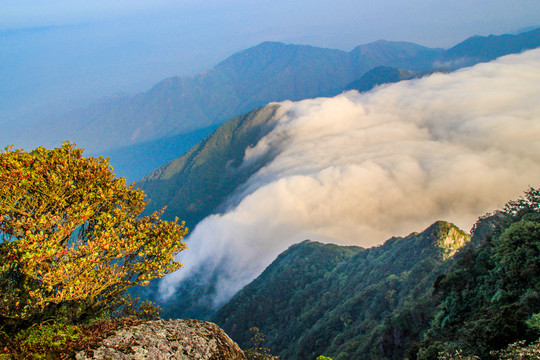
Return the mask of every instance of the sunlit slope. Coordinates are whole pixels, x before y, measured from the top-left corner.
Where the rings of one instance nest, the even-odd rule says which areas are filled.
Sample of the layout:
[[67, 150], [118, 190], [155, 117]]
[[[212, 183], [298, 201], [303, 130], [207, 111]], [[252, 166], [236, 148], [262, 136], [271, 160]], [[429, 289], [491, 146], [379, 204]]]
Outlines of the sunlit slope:
[[181, 157], [159, 168], [142, 179], [137, 185], [147, 194], [151, 201], [146, 211], [154, 211], [163, 207], [168, 206], [164, 216], [168, 218], [178, 217], [186, 222], [190, 227], [195, 225], [203, 218], [220, 210], [219, 206], [228, 196], [271, 158], [264, 158], [259, 161], [247, 165], [242, 163], [246, 149], [253, 146], [273, 128], [272, 118], [279, 105], [268, 105], [226, 122], [213, 133]]

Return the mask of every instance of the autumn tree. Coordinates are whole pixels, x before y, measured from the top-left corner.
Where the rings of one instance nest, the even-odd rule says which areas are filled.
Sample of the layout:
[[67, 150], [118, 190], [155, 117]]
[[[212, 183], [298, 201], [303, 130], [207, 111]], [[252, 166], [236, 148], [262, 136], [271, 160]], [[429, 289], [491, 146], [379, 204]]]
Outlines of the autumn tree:
[[245, 353], [248, 360], [279, 360], [279, 357], [275, 356], [271, 354], [269, 349], [262, 346], [266, 338], [264, 334], [256, 327], [249, 328], [252, 335], [251, 339], [252, 347], [246, 350]]
[[115, 178], [107, 159], [100, 157], [82, 157], [83, 150], [65, 142], [62, 147], [50, 150], [41, 147], [29, 152], [7, 148], [0, 155], [0, 290], [0, 323], [7, 329], [25, 328], [34, 323], [60, 318], [68, 322], [75, 322], [94, 317], [110, 308], [127, 289], [134, 285], [147, 285], [150, 279], [157, 278], [181, 268], [181, 264], [173, 257], [186, 247], [182, 240], [187, 230], [182, 223], [159, 220], [163, 210], [148, 216], [140, 216], [146, 204], [144, 193], [133, 186], [126, 186], [124, 178]]

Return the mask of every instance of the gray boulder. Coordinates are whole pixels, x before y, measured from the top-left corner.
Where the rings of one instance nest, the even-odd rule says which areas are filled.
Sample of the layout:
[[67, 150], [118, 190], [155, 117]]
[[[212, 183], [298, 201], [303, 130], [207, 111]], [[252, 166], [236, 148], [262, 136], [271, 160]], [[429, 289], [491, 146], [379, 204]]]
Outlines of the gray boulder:
[[95, 349], [81, 351], [76, 355], [76, 359], [81, 360], [95, 359], [106, 360], [127, 359], [125, 360], [148, 359], [157, 360], [161, 359], [202, 360], [247, 360], [246, 356], [236, 343], [231, 340], [217, 325], [204, 321], [185, 319], [183, 320], [155, 320], [121, 329], [111, 336], [104, 339], [99, 347]]

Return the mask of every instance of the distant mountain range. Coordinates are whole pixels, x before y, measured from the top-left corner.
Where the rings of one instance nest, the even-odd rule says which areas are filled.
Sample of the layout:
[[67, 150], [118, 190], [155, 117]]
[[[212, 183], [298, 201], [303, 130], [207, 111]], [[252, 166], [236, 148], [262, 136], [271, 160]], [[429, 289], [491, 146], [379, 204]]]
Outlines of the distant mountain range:
[[367, 72], [359, 79], [349, 84], [345, 88], [345, 90], [357, 90], [361, 92], [370, 90], [379, 85], [407, 80], [422, 76], [425, 72], [421, 72], [386, 66], [380, 66], [374, 68]]
[[[137, 147], [149, 142], [159, 147], [160, 143], [180, 134], [189, 134], [191, 139], [203, 140], [197, 134], [201, 129], [214, 127], [236, 116], [273, 101], [298, 100], [322, 96], [332, 96], [341, 92], [346, 85], [374, 67], [381, 65], [396, 66], [418, 70], [428, 70], [442, 53], [441, 49], [431, 49], [410, 43], [380, 41], [360, 46], [349, 52], [302, 45], [290, 45], [274, 42], [265, 42], [231, 56], [212, 69], [193, 77], [174, 77], [163, 80], [145, 93], [125, 95], [111, 98], [64, 115], [56, 120], [52, 126], [58, 130], [57, 135], [71, 140], [92, 151], [115, 155], [120, 152], [130, 155]], [[137, 171], [131, 178], [139, 178], [156, 168], [147, 166], [136, 159], [138, 167], [144, 166], [144, 171]], [[153, 158], [163, 164], [178, 156], [176, 151], [172, 156], [164, 152]], [[179, 147], [185, 152], [190, 148], [180, 143]], [[122, 162], [118, 162], [120, 167], [125, 167]]]
[[[400, 68], [404, 71], [422, 72], [441, 67], [453, 69], [483, 61], [488, 61], [505, 54], [513, 53], [540, 46], [540, 28], [520, 35], [507, 35], [471, 38], [448, 50], [427, 48], [413, 43], [381, 41], [359, 46], [349, 52], [302, 45], [289, 45], [273, 42], [266, 42], [233, 55], [206, 72], [192, 77], [174, 77], [163, 80], [147, 92], [111, 97], [61, 116], [53, 116], [24, 136], [31, 136], [45, 144], [51, 144], [51, 138], [60, 142], [68, 139], [87, 149], [90, 153], [111, 155], [113, 165], [122, 171], [119, 175], [127, 176], [129, 180], [139, 179], [154, 168], [177, 157], [206, 135], [203, 129], [213, 129], [229, 119], [270, 102], [286, 100], [297, 100], [338, 94], [373, 68], [380, 66]], [[141, 160], [139, 155], [146, 149], [162, 145], [169, 149], [154, 155], [151, 161]], [[183, 139], [191, 139], [185, 145]]]
[[506, 34], [497, 36], [491, 35], [486, 37], [480, 36], [474, 36], [458, 44], [445, 52], [437, 60], [436, 67], [445, 67], [456, 68], [473, 65], [480, 62], [486, 62], [511, 53], [518, 53], [522, 51], [540, 46], [539, 41], [540, 29], [538, 28], [533, 30], [516, 35]]
[[[276, 105], [272, 105], [271, 111], [258, 109], [235, 118], [218, 129], [183, 155], [155, 170], [140, 180], [138, 184], [148, 195], [152, 202], [149, 209], [154, 210], [167, 206], [166, 216], [172, 217], [177, 216], [193, 226], [204, 217], [214, 212], [222, 200], [242, 182], [237, 180], [230, 182], [224, 174], [230, 173], [236, 175], [235, 164], [239, 164], [245, 150], [244, 145], [255, 144], [271, 129], [269, 123]], [[369, 90], [378, 85], [419, 77], [434, 71], [449, 71], [449, 68], [425, 69], [434, 62], [432, 56], [448, 59], [452, 57], [462, 59], [466, 57], [462, 48], [470, 48], [470, 59], [479, 60], [478, 53], [487, 54], [480, 58], [486, 61], [508, 49], [515, 51], [540, 46], [540, 28], [520, 35], [508, 35], [471, 38], [447, 51], [431, 50], [412, 44], [381, 41], [358, 47], [350, 53], [359, 58], [369, 54], [373, 56], [368, 65], [363, 65], [363, 75], [355, 81], [342, 80], [332, 89], [328, 88], [335, 83], [326, 77], [326, 93], [312, 96], [320, 96], [338, 93], [345, 89]], [[239, 75], [242, 61], [247, 63], [246, 74], [251, 73], [250, 77], [271, 77], [272, 70], [268, 69], [269, 64], [274, 64], [268, 59], [274, 57], [278, 48], [287, 53], [303, 50], [310, 55], [315, 51], [326, 55], [328, 49], [321, 49], [275, 43], [264, 43], [256, 47], [234, 55], [216, 67], [212, 72], [219, 72], [223, 68], [235, 68], [237, 73], [238, 89], [248, 87], [249, 81]], [[293, 97], [290, 91], [284, 91], [293, 98], [285, 96], [262, 103], [287, 99], [293, 100], [307, 98], [310, 92], [317, 93], [307, 82], [301, 96], [297, 93]], [[288, 65], [290, 78], [274, 83], [294, 82], [298, 75], [291, 70], [301, 66], [296, 54], [294, 65]], [[395, 67], [387, 66], [371, 66], [393, 57]], [[260, 57], [265, 58], [265, 65], [254, 65], [250, 63]], [[237, 125], [242, 127], [242, 136], [248, 138], [238, 139]], [[198, 135], [189, 138], [192, 144], [194, 138], [202, 137], [205, 133], [203, 128]], [[328, 50], [337, 57], [347, 53]], [[261, 91], [265, 87], [263, 82], [254, 84]], [[422, 62], [417, 57], [427, 56], [431, 60]], [[284, 68], [285, 61], [281, 59], [280, 66], [272, 65], [280, 69]], [[398, 61], [408, 69], [416, 68], [416, 71], [399, 68]], [[223, 187], [217, 183], [227, 183], [227, 192], [223, 191]], [[193, 168], [200, 172], [199, 176], [193, 176]], [[117, 156], [126, 154], [120, 150], [115, 150]], [[153, 160], [155, 164], [160, 158], [157, 153]], [[150, 144], [157, 146], [165, 138]], [[204, 210], [195, 203], [204, 202]], [[139, 146], [135, 145], [128, 149], [132, 152]], [[253, 168], [250, 174], [244, 174], [244, 178], [258, 170]], [[175, 141], [171, 141], [169, 147], [174, 148]], [[475, 43], [480, 49], [471, 46], [471, 42]], [[199, 198], [194, 194], [205, 194]], [[211, 201], [206, 201], [205, 197], [210, 197]], [[485, 48], [493, 45], [495, 49]], [[201, 176], [206, 179], [201, 183]], [[263, 124], [264, 130], [258, 128]], [[321, 64], [319, 70], [324, 68]], [[311, 79], [316, 82], [322, 81]], [[261, 55], [267, 53], [266, 57]]]
[[89, 144], [91, 148], [104, 150], [151, 141], [201, 129], [222, 123], [232, 117], [273, 101], [296, 100], [321, 96], [333, 96], [342, 91], [344, 86], [375, 66], [388, 65], [421, 70], [429, 69], [443, 51], [438, 49], [431, 49], [410, 43], [380, 41], [360, 46], [349, 52], [302, 45], [290, 45], [274, 42], [266, 42], [233, 55], [209, 70], [193, 77], [171, 77], [160, 82], [147, 92], [138, 94], [128, 94], [106, 99], [84, 108], [72, 112], [57, 120], [62, 124], [70, 126], [66, 134], [75, 136], [74, 140]]

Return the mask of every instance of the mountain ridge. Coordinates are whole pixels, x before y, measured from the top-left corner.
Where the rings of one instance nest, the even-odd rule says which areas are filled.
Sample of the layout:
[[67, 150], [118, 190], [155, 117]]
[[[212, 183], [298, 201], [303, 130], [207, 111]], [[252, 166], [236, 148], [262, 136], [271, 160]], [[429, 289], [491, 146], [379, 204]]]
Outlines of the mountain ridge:
[[[107, 154], [115, 149], [129, 150], [130, 146], [197, 131], [201, 129], [216, 126], [233, 117], [270, 102], [337, 95], [350, 83], [360, 78], [364, 73], [377, 66], [392, 66], [414, 71], [427, 71], [433, 68], [433, 64], [446, 62], [455, 66], [469, 65], [471, 61], [459, 63], [454, 57], [462, 55], [457, 50], [460, 45], [448, 50], [429, 48], [406, 42], [380, 40], [375, 42], [358, 46], [349, 52], [306, 45], [295, 45], [276, 42], [265, 42], [232, 55], [209, 70], [189, 77], [170, 77], [159, 82], [145, 92], [103, 99], [93, 104], [50, 119], [44, 125], [29, 129], [31, 136], [42, 143], [51, 144], [50, 134], [54, 132], [54, 138], [59, 143], [68, 138], [92, 154]], [[480, 47], [498, 46], [497, 55], [538, 46], [540, 37], [538, 29], [527, 33], [504, 36], [483, 37], [476, 41]], [[472, 56], [473, 62], [486, 59]], [[139, 180], [128, 173], [128, 180]], [[170, 159], [165, 153], [161, 163]], [[153, 168], [146, 166], [146, 173], [150, 172]]]
[[147, 195], [152, 200], [145, 211], [149, 212], [156, 211], [167, 205], [164, 218], [181, 217], [191, 228], [210, 212], [214, 212], [232, 192], [269, 159], [262, 159], [258, 162], [240, 168], [244, 155], [244, 150], [250, 146], [254, 146], [256, 142], [272, 129], [271, 119], [279, 107], [278, 105], [268, 105], [235, 118], [221, 126], [181, 157], [162, 166], [146, 176], [137, 184]]
[[479, 62], [487, 62], [509, 53], [518, 53], [522, 51], [540, 46], [540, 28], [538, 28], [516, 35], [510, 34], [482, 36], [473, 36], [458, 44], [449, 49], [445, 53], [438, 61], [442, 66], [464, 67], [472, 65]]
[[[333, 359], [368, 358], [398, 358], [413, 340], [420, 340], [420, 332], [404, 335], [399, 344], [388, 345], [382, 350], [380, 346], [385, 334], [385, 319], [405, 309], [406, 299], [414, 298], [414, 294], [427, 293], [433, 282], [449, 265], [453, 254], [468, 242], [470, 237], [454, 225], [444, 221], [437, 221], [421, 232], [402, 237], [392, 237], [379, 246], [367, 249], [329, 245], [306, 241], [292, 246], [284, 252], [255, 280], [238, 293], [216, 313], [212, 320], [221, 326], [241, 347], [249, 344], [249, 328], [256, 325], [266, 336], [266, 345], [283, 359], [313, 359], [321, 354], [331, 355]], [[418, 309], [417, 313], [419, 317], [429, 316]], [[427, 318], [420, 321], [425, 325]]]

